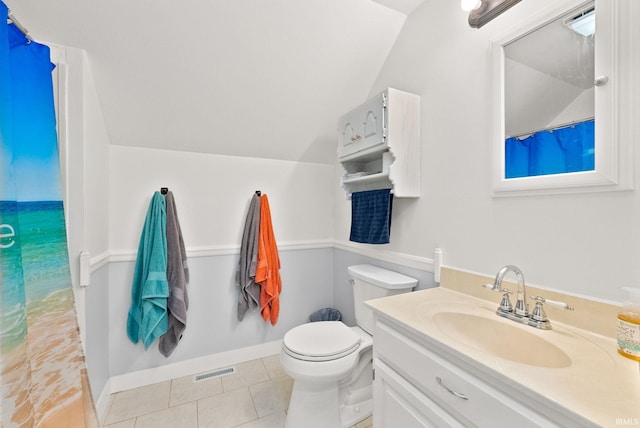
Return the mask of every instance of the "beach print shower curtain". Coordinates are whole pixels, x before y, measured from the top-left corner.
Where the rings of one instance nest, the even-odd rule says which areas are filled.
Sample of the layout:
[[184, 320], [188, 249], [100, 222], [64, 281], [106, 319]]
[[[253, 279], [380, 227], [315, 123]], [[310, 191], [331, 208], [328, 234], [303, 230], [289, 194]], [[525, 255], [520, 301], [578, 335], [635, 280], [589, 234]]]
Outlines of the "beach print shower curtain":
[[8, 12], [5, 4], [0, 1], [0, 280], [0, 335], [1, 427], [90, 427], [95, 425], [95, 411], [88, 389], [71, 284], [62, 198], [52, 83], [52, 69], [48, 47], [26, 39], [13, 25], [6, 25]]

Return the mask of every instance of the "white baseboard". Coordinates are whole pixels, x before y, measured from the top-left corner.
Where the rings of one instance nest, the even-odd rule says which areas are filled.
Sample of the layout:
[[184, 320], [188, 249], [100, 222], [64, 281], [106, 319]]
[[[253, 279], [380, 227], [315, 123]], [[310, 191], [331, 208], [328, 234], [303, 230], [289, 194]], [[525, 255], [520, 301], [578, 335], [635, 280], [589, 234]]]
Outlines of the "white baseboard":
[[112, 376], [107, 383], [110, 387], [110, 394], [139, 387], [199, 373], [268, 356], [279, 354], [282, 344], [282, 339], [270, 342], [242, 348], [196, 358], [116, 376]]
[[198, 374], [209, 370], [221, 368], [260, 358], [278, 354], [282, 346], [282, 339], [270, 342], [242, 348], [169, 364], [163, 366], [115, 376], [108, 379], [95, 404], [99, 421], [103, 423], [110, 408], [111, 400], [111, 395], [118, 392], [186, 376]]

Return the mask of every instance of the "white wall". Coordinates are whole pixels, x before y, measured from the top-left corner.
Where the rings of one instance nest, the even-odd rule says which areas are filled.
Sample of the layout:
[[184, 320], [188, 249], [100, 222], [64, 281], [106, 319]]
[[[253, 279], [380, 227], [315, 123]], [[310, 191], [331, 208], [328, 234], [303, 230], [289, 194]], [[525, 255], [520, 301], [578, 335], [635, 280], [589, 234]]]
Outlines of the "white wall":
[[109, 250], [109, 231], [108, 227], [109, 217], [109, 180], [108, 176], [109, 172], [108, 151], [110, 141], [105, 126], [98, 96], [95, 89], [92, 68], [85, 52], [83, 58], [84, 78], [83, 82], [84, 124], [83, 134], [84, 160], [83, 166], [85, 173], [83, 178], [84, 188], [83, 196], [85, 211], [84, 215], [85, 219], [86, 249], [92, 256], [99, 257]]
[[[108, 154], [109, 140], [102, 116], [99, 100], [95, 91], [92, 70], [85, 52], [82, 52], [82, 103], [83, 107], [82, 146], [83, 161], [78, 165], [82, 168], [82, 175], [75, 178], [76, 182], [81, 182], [82, 190], [80, 196], [83, 202], [82, 216], [83, 234], [82, 246], [72, 253], [73, 258], [77, 258], [80, 250], [88, 251], [94, 261], [94, 267], [105, 263], [109, 250], [109, 209]], [[104, 267], [90, 275], [90, 285], [83, 289], [84, 299], [77, 305], [85, 310], [84, 329], [86, 333], [86, 362], [94, 399], [97, 400], [110, 376], [110, 362], [108, 357], [109, 341], [109, 330], [107, 297], [109, 293], [109, 270]]]
[[[108, 311], [110, 372], [113, 376], [281, 339], [287, 329], [307, 321], [310, 312], [333, 304], [332, 231], [332, 198], [334, 166], [329, 165], [117, 146], [111, 146], [109, 152], [110, 251]], [[126, 320], [131, 301], [131, 288], [135, 258], [147, 208], [151, 197], [161, 187], [168, 187], [174, 194], [187, 252], [190, 272], [188, 324], [182, 340], [170, 358], [163, 357], [157, 349], [157, 342], [146, 352], [141, 343], [135, 345], [126, 337]], [[237, 322], [236, 309], [238, 292], [234, 282], [240, 244], [249, 201], [256, 189], [268, 195], [274, 231], [280, 251], [282, 287], [280, 318], [276, 326], [266, 325], [257, 312], [247, 314], [242, 322]]]
[[153, 192], [167, 186], [174, 194], [187, 250], [239, 248], [247, 210], [251, 197], [257, 189], [268, 195], [276, 239], [278, 243], [332, 241], [332, 207], [330, 203], [333, 187], [334, 166], [330, 165], [163, 150], [120, 146], [110, 146], [110, 248], [112, 252], [130, 254], [136, 251], [146, 211]]
[[78, 254], [84, 250], [89, 251], [93, 257], [108, 252], [108, 195], [109, 191], [108, 176], [108, 147], [109, 143], [93, 81], [91, 69], [85, 52], [78, 49], [52, 46], [52, 59], [57, 65], [58, 116], [59, 137], [61, 149], [61, 160], [65, 181], [65, 205], [68, 222], [68, 236], [73, 282], [77, 293], [79, 278]]
[[91, 70], [84, 51], [73, 48], [56, 46], [50, 43], [52, 60], [57, 66], [54, 83], [57, 95], [57, 115], [64, 187], [65, 210], [67, 218], [67, 232], [71, 274], [76, 303], [76, 308], [87, 368], [91, 380], [94, 399], [100, 394], [109, 376], [109, 361], [107, 356], [109, 327], [105, 303], [108, 292], [108, 273], [106, 269], [92, 274], [90, 287], [80, 287], [79, 253], [87, 249], [95, 258], [108, 252], [108, 162], [107, 149], [109, 141], [105, 130], [97, 97], [94, 88]]
[[[429, 258], [436, 246], [444, 249], [445, 264], [491, 275], [507, 263], [521, 267], [529, 283], [566, 292], [615, 301], [623, 301], [622, 286], [640, 283], [640, 197], [637, 191], [532, 197], [493, 198], [491, 194], [491, 165], [492, 141], [490, 39], [550, 4], [553, 0], [538, 0], [531, 2], [521, 2], [509, 11], [479, 30], [468, 27], [466, 15], [455, 1], [427, 1], [409, 17], [371, 92], [371, 96], [389, 86], [422, 95], [422, 195], [416, 200], [395, 199], [390, 250]], [[335, 237], [339, 240], [348, 239], [349, 205], [336, 185]], [[633, 94], [630, 86], [621, 91]]]

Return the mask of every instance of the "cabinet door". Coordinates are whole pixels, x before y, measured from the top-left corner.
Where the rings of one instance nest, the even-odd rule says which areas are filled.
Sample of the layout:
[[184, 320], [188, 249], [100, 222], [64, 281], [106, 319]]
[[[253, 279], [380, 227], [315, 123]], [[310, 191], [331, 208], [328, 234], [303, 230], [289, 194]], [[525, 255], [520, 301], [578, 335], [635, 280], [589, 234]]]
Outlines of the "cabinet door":
[[385, 93], [381, 93], [368, 101], [339, 120], [339, 141], [338, 154], [340, 159], [346, 158], [364, 153], [371, 153], [377, 151], [383, 151], [386, 147], [386, 112], [385, 101], [386, 97]]
[[463, 428], [463, 425], [416, 388], [383, 362], [377, 359], [374, 363], [375, 372], [374, 391], [374, 411], [373, 424], [374, 428], [400, 427], [405, 428], [435, 428], [446, 427]]

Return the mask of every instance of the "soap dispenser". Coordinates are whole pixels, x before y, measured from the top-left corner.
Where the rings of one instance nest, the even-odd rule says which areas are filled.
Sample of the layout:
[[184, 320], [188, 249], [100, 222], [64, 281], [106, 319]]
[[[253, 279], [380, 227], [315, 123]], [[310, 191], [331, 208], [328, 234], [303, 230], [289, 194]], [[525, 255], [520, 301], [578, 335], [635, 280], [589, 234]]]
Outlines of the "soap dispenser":
[[640, 361], [640, 288], [622, 287], [629, 294], [629, 298], [623, 305], [617, 317], [617, 342], [618, 352], [622, 355], [633, 360]]

